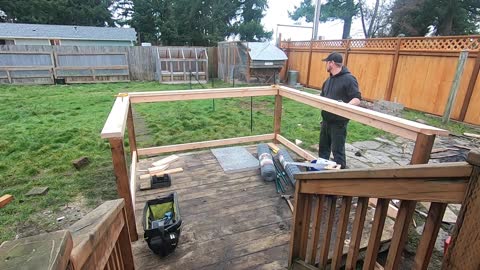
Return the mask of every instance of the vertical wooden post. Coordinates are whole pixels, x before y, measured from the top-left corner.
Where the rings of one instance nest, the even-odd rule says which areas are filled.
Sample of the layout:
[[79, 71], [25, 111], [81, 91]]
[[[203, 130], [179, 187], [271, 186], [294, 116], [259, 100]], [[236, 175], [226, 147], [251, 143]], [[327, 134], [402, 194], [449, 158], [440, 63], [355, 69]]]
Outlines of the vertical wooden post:
[[448, 249], [442, 265], [442, 270], [453, 269], [461, 269], [470, 270], [479, 269], [480, 263], [480, 250], [479, 246], [480, 232], [479, 228], [480, 214], [480, 150], [470, 151], [467, 158], [467, 162], [473, 165], [474, 169], [471, 175], [460, 213], [458, 214], [456, 225], [452, 235], [452, 241]]
[[[400, 207], [394, 227], [394, 233], [392, 238], [385, 268], [388, 269], [397, 269], [401, 255], [407, 239], [409, 226], [416, 206], [416, 201], [404, 201], [401, 202]], [[428, 163], [435, 138], [435, 135], [429, 135], [418, 133], [410, 164], [424, 164]]]
[[384, 98], [384, 100], [391, 101], [391, 97], [393, 90], [397, 67], [398, 65], [400, 48], [402, 40], [403, 39], [399, 38], [398, 37], [397, 42], [394, 56], [391, 71], [390, 69], [389, 79], [386, 92]]
[[[127, 128], [129, 140], [130, 152], [132, 153], [135, 151], [137, 151], [136, 138], [134, 124], [132, 108], [131, 103], [129, 105], [127, 119]], [[135, 161], [132, 160], [132, 162], [138, 162], [138, 155]]]
[[279, 143], [277, 136], [281, 134], [281, 128], [282, 108], [282, 96], [279, 94], [278, 93], [275, 97], [274, 119], [274, 135], [275, 133], [274, 141], [275, 143]]
[[124, 151], [123, 138], [110, 138], [109, 140], [111, 147], [113, 166], [116, 179], [117, 192], [120, 197], [124, 199], [125, 203], [126, 215], [127, 223], [130, 235], [131, 241], [136, 241], [138, 238], [135, 222], [135, 218], [133, 205], [129, 183], [129, 179], [128, 175], [127, 168]]
[[416, 270], [426, 270], [428, 266], [433, 250], [434, 246], [442, 221], [447, 206], [448, 205], [444, 203], [440, 203], [432, 202], [429, 211], [422, 235], [417, 250], [414, 262]]
[[467, 110], [468, 110], [472, 95], [473, 95], [473, 91], [475, 87], [478, 77], [480, 70], [480, 50], [477, 54], [475, 65], [472, 72], [466, 94], [464, 99], [459, 118], [459, 121], [464, 121], [466, 116]]
[[454, 106], [458, 90], [461, 78], [462, 77], [465, 64], [468, 57], [468, 51], [464, 50], [460, 53], [456, 69], [455, 75], [452, 84], [447, 102], [444, 112], [442, 123], [446, 124], [449, 120], [453, 106]]
[[312, 61], [313, 45], [313, 40], [310, 41], [309, 53], [309, 57], [307, 71], [307, 78], [306, 83], [307, 87], [310, 87], [310, 79], [311, 65]]
[[122, 257], [123, 265], [123, 269], [127, 270], [131, 270], [135, 269], [134, 265], [133, 256], [129, 231], [129, 226], [127, 225], [126, 210], [127, 209], [123, 208], [121, 217], [122, 216], [125, 220], [125, 224], [121, 231], [118, 239], [118, 243], [120, 247], [121, 259]]
[[347, 39], [345, 50], [344, 65], [347, 65], [348, 64], [348, 60], [350, 48], [351, 39]]
[[305, 214], [304, 208], [308, 205], [306, 203], [308, 194], [303, 194], [298, 191], [300, 191], [301, 181], [297, 179], [296, 183], [295, 194], [295, 200], [291, 233], [290, 244], [289, 250], [290, 250], [289, 254], [288, 265], [291, 266], [295, 260], [299, 258], [301, 250], [301, 243], [303, 231], [304, 227], [305, 229], [304, 223], [306, 222], [304, 214]]

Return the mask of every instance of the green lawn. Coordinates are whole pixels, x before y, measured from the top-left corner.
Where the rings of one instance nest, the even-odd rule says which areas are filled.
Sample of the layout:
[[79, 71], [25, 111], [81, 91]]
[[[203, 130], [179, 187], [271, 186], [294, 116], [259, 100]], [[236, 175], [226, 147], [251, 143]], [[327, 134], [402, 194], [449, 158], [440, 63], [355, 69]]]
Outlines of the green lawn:
[[[66, 204], [81, 201], [84, 207], [94, 208], [103, 201], [116, 197], [116, 187], [112, 169], [110, 148], [107, 141], [100, 139], [100, 132], [113, 103], [115, 94], [119, 92], [159, 90], [188, 89], [190, 85], [161, 85], [155, 82], [142, 83], [141, 82], [124, 83], [52, 86], [0, 86], [1, 105], [0, 110], [0, 195], [11, 194], [15, 197], [14, 201], [0, 210], [0, 242], [14, 238], [16, 234], [39, 230], [55, 230], [66, 225], [56, 222], [56, 216]], [[139, 143], [141, 147], [271, 133], [273, 129], [273, 97], [254, 97], [253, 102], [253, 133], [250, 128], [250, 98], [242, 98], [215, 100], [215, 111], [211, 100], [146, 104], [134, 104], [134, 109], [145, 121], [145, 127], [150, 133], [147, 139]], [[304, 142], [303, 147], [307, 149], [318, 142], [318, 135], [320, 116], [319, 110], [285, 99], [282, 132], [289, 140], [299, 139]], [[382, 131], [352, 122], [349, 127], [349, 141], [363, 140], [384, 134]], [[49, 186], [49, 191], [46, 196], [26, 197], [26, 193], [34, 186]], [[91, 161], [90, 165], [79, 172], [72, 167], [72, 161], [82, 156], [87, 156]], [[45, 211], [54, 213], [50, 216], [44, 215]], [[227, 85], [216, 82], [215, 87]]]

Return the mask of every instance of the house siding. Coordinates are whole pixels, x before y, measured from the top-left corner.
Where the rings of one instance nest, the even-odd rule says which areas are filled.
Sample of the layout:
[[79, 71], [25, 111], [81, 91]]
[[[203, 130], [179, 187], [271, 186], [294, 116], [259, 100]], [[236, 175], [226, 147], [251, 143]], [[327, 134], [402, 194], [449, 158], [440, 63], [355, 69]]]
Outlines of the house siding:
[[69, 45], [74, 46], [72, 45], [81, 46], [132, 46], [135, 44], [133, 44], [129, 41], [118, 41], [110, 40], [112, 41], [92, 40], [60, 40], [60, 45]]
[[50, 41], [47, 39], [19, 39], [15, 38], [15, 45], [50, 45]]

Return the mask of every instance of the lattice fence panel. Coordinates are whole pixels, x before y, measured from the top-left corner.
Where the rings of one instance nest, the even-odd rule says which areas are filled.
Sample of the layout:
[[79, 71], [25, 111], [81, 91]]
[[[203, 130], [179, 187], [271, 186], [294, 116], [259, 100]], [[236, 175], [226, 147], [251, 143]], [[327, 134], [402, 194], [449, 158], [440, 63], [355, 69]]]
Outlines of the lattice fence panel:
[[345, 50], [348, 42], [347, 40], [320, 40], [318, 41], [314, 41], [312, 47], [314, 49], [324, 49], [339, 50]]
[[350, 41], [349, 47], [353, 49], [361, 49], [380, 50], [395, 50], [397, 45], [398, 39], [355, 39]]
[[403, 39], [400, 46], [400, 50], [419, 51], [441, 51], [458, 52], [462, 50], [475, 51], [480, 51], [480, 36], [469, 36], [471, 37], [447, 38], [433, 38], [411, 39]]

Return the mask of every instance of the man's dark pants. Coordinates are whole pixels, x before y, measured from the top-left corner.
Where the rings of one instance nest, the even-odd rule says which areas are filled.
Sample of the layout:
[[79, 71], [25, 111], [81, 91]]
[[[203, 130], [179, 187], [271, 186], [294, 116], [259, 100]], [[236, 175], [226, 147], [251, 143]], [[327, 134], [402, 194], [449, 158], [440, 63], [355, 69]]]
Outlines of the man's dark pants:
[[325, 159], [329, 160], [331, 151], [333, 153], [334, 161], [342, 166], [342, 169], [346, 168], [345, 145], [347, 133], [347, 128], [348, 122], [335, 122], [329, 123], [324, 120], [321, 124], [320, 140], [319, 147], [319, 157]]

